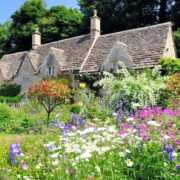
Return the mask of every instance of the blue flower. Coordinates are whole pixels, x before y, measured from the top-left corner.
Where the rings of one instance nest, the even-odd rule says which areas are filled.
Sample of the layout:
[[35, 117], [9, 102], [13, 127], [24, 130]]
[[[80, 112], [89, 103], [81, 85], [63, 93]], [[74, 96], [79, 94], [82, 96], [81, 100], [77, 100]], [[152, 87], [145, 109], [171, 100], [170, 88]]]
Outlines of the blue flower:
[[179, 163], [176, 167], [177, 170], [180, 170], [180, 165]]

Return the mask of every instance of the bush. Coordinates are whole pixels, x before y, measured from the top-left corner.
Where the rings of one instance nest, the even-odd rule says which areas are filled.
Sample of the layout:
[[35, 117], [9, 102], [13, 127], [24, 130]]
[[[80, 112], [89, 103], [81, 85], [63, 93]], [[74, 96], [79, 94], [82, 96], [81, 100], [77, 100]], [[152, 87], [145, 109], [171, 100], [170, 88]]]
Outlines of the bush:
[[163, 78], [159, 76], [159, 66], [157, 66], [157, 67], [153, 69], [150, 76], [143, 72], [144, 73], [137, 73], [132, 75], [127, 69], [123, 67], [122, 69], [118, 70], [117, 74], [116, 76], [108, 72], [104, 72], [104, 78], [94, 84], [96, 85], [100, 85], [103, 89], [105, 92], [104, 100], [106, 105], [112, 109], [112, 110], [116, 110], [119, 106], [119, 101], [122, 99], [127, 109], [131, 109], [131, 106], [133, 102], [135, 102], [139, 104], [141, 108], [148, 106], [155, 106], [158, 102], [160, 95], [161, 90], [165, 88], [164, 82]]
[[13, 117], [12, 112], [10, 107], [6, 105], [0, 104], [0, 131], [6, 131], [7, 129], [8, 128], [12, 125], [13, 121]]
[[75, 114], [79, 114], [81, 111], [81, 106], [74, 104], [72, 106], [71, 104], [70, 112], [71, 112]]
[[180, 58], [173, 59], [171, 58], [164, 58], [161, 60], [162, 70], [163, 75], [170, 75], [180, 72]]
[[0, 86], [0, 96], [10, 97], [14, 97], [18, 95], [19, 94], [21, 89], [21, 85], [13, 84], [4, 84]]
[[0, 103], [17, 103], [21, 102], [24, 97], [24, 95], [19, 95], [15, 97], [8, 97], [0, 96]]

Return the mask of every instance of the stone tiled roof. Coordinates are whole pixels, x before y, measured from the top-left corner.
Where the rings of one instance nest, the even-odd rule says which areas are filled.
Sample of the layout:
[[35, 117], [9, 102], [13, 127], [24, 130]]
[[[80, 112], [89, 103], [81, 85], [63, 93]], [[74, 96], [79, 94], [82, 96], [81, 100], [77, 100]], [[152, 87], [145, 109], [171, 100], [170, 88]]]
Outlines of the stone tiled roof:
[[28, 57], [35, 71], [38, 72], [41, 65], [47, 56], [51, 48], [60, 64], [60, 66], [62, 71], [75, 70], [80, 70], [80, 72], [92, 72], [99, 71], [108, 54], [112, 51], [113, 45], [117, 42], [127, 45], [127, 49], [128, 55], [133, 61], [133, 65], [135, 69], [146, 67], [152, 67], [158, 64], [161, 57], [163, 57], [163, 54], [167, 40], [168, 33], [171, 26], [171, 22], [162, 24], [120, 32], [99, 36], [96, 40], [89, 35], [78, 36], [76, 37], [44, 44], [29, 52], [22, 52], [6, 55], [4, 55], [0, 62], [0, 68], [3, 75], [4, 79], [9, 80], [13, 78], [17, 73], [25, 57], [29, 56]]
[[102, 65], [104, 60], [110, 52], [113, 46], [114, 42], [118, 41], [123, 43], [127, 45], [128, 51], [131, 56], [133, 60], [134, 68], [137, 69], [145, 67], [153, 67], [159, 63], [160, 58], [162, 58], [166, 43], [169, 30], [171, 23], [163, 23], [165, 24], [161, 24], [147, 27], [130, 30], [114, 33], [100, 36], [97, 40], [93, 48], [91, 53], [83, 67], [81, 71], [82, 72], [88, 72], [99, 71]]
[[23, 59], [25, 52], [20, 52], [18, 53], [11, 54], [5, 55], [3, 56], [0, 62], [0, 68], [2, 73], [5, 80], [10, 80], [16, 75], [23, 60]]
[[80, 36], [63, 40], [58, 41], [46, 44], [43, 45], [38, 47], [35, 51], [35, 53], [40, 54], [40, 63], [41, 65], [44, 60], [44, 57], [47, 56], [50, 47], [53, 47], [57, 49], [64, 50], [65, 55], [66, 57], [66, 61], [63, 67], [63, 70], [79, 70], [92, 44], [94, 39], [89, 36], [91, 35], [82, 35], [84, 36]]

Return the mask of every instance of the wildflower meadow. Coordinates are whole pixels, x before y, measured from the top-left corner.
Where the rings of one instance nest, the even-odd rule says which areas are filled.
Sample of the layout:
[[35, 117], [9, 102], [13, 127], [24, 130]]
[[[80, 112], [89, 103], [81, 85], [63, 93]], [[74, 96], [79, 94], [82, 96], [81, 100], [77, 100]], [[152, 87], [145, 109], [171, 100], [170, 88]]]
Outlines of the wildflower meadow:
[[[163, 77], [156, 73], [156, 69], [152, 71], [152, 76], [145, 72], [135, 74], [125, 69], [121, 69], [118, 74], [114, 75], [109, 73], [102, 77], [94, 85], [100, 89], [106, 88], [106, 92], [100, 95], [100, 91], [95, 93], [91, 89], [91, 94], [89, 94], [88, 83], [81, 82], [75, 91], [68, 85], [57, 85], [56, 87], [63, 87], [66, 92], [56, 91], [51, 91], [51, 81], [46, 81], [41, 84], [33, 86], [30, 92], [30, 96], [34, 97], [29, 103], [19, 108], [7, 108], [3, 112], [4, 116], [0, 115], [0, 121], [4, 118], [3, 123], [6, 124], [5, 128], [0, 127], [1, 131], [0, 138], [0, 179], [22, 179], [26, 180], [43, 179], [51, 180], [66, 179], [85, 179], [89, 180], [100, 179], [112, 179], [116, 180], [137, 179], [168, 179], [176, 180], [180, 179], [180, 129], [179, 88], [169, 91], [166, 84], [171, 77]], [[46, 111], [46, 106], [43, 107], [44, 102], [53, 107], [51, 112]], [[42, 96], [33, 96], [32, 89]], [[53, 84], [63, 83], [53, 80]], [[3, 104], [3, 108], [7, 106]], [[173, 76], [180, 77], [174, 74]]]

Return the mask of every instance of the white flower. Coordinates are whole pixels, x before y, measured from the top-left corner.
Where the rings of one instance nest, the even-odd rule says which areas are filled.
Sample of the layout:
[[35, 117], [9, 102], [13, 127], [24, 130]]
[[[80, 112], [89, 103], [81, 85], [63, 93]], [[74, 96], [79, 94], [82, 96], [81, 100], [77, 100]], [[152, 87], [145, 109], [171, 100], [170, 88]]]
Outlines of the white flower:
[[60, 113], [58, 113], [57, 112], [56, 117], [59, 117], [60, 115]]
[[135, 108], [136, 107], [140, 107], [140, 104], [136, 103], [132, 103], [131, 106]]
[[60, 163], [58, 159], [54, 159], [56, 160], [52, 161], [52, 165], [54, 165], [54, 166], [59, 164]]
[[132, 167], [134, 163], [129, 159], [128, 159], [125, 161], [128, 167]]
[[81, 160], [82, 159], [88, 159], [92, 157], [92, 154], [88, 153], [90, 152], [86, 152], [80, 155]]
[[112, 116], [117, 116], [117, 113], [113, 113]]
[[160, 126], [160, 124], [159, 124], [155, 121], [148, 121], [147, 124], [149, 125], [156, 126]]
[[27, 176], [23, 176], [24, 180], [29, 180], [31, 179]]
[[59, 156], [59, 152], [49, 155], [52, 157], [50, 158], [57, 158]]
[[132, 117], [130, 117], [126, 119], [127, 122], [134, 121], [134, 118]]
[[164, 139], [169, 139], [170, 137], [168, 135], [164, 135]]
[[125, 157], [125, 153], [124, 152], [120, 152], [119, 155], [121, 157]]
[[95, 168], [99, 174], [101, 171], [101, 170], [99, 166], [95, 166]]
[[42, 163], [40, 163], [35, 166], [36, 169], [40, 169], [41, 166], [43, 166]]
[[125, 149], [126, 153], [130, 153], [132, 152], [128, 149]]
[[178, 155], [174, 150], [172, 154], [173, 157], [177, 157]]

